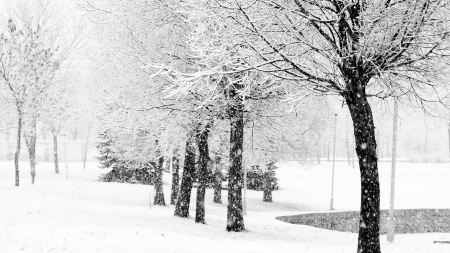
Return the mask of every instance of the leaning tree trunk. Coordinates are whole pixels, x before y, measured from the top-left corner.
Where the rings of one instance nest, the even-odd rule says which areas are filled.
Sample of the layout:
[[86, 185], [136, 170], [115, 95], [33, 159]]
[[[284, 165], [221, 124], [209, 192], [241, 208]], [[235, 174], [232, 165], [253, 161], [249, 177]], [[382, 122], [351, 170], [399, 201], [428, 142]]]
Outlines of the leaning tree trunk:
[[54, 152], [54, 157], [55, 173], [58, 174], [59, 174], [59, 169], [58, 152], [57, 136], [58, 135], [54, 133], [52, 134], [53, 136]]
[[17, 139], [17, 143], [15, 156], [14, 160], [15, 166], [15, 186], [19, 186], [19, 160], [21, 145], [22, 126], [22, 114], [19, 109], [18, 118]]
[[179, 191], [180, 186], [179, 185], [179, 178], [180, 180], [179, 173], [179, 160], [176, 154], [172, 158], [172, 171], [173, 169], [172, 178], [172, 184], [171, 201], [170, 205], [175, 205]]
[[214, 197], [213, 202], [216, 203], [222, 204], [222, 198], [221, 194], [222, 186], [222, 170], [220, 165], [219, 164], [219, 159], [216, 157], [214, 160]]
[[158, 162], [155, 169], [155, 188], [154, 205], [159, 205], [163, 206], [165, 205], [165, 201], [164, 197], [163, 188], [162, 178], [163, 170], [164, 157], [162, 156], [161, 155], [158, 159]]
[[361, 180], [361, 202], [359, 232], [357, 253], [380, 253], [379, 227], [380, 221], [380, 191], [379, 178], [377, 164], [377, 151], [375, 135], [375, 129], [372, 112], [364, 88], [365, 84], [358, 81], [352, 86], [356, 88], [345, 96], [353, 122], [357, 156], [358, 154]]
[[189, 217], [189, 210], [190, 200], [192, 188], [193, 179], [192, 177], [195, 172], [195, 149], [193, 137], [189, 136], [186, 142], [185, 157], [184, 166], [180, 191], [176, 204], [174, 215], [180, 217]]
[[199, 151], [199, 164], [198, 171], [199, 185], [197, 189], [196, 210], [196, 214], [195, 223], [205, 223], [205, 200], [206, 180], [207, 172], [208, 168], [207, 168], [209, 157], [208, 142], [208, 138], [210, 125], [206, 123], [204, 129], [199, 128], [199, 132], [197, 134], [197, 139]]
[[270, 162], [266, 164], [266, 169], [263, 175], [263, 201], [266, 202], [272, 202], [272, 193], [271, 174], [271, 170], [272, 172], [275, 168], [274, 169], [275, 163], [274, 161], [270, 161]]
[[31, 130], [26, 131], [25, 136], [26, 146], [27, 144], [28, 149], [30, 165], [30, 170], [31, 174], [32, 184], [34, 184], [36, 173], [35, 165], [36, 141], [36, 123], [33, 123], [32, 127], [31, 125]]
[[245, 230], [243, 217], [242, 192], [243, 183], [242, 166], [243, 140], [244, 134], [244, 123], [243, 104], [238, 102], [230, 113], [231, 117], [230, 137], [230, 162], [228, 190], [227, 222], [226, 230], [229, 231], [240, 232]]

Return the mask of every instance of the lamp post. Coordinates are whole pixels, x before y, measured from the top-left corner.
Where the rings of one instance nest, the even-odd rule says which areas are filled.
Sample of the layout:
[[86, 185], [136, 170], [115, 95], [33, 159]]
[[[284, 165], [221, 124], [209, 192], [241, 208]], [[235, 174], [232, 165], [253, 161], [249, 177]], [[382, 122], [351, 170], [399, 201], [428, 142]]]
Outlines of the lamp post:
[[332, 170], [332, 180], [331, 197], [330, 206], [330, 210], [335, 210], [334, 207], [334, 201], [333, 197], [334, 193], [334, 176], [335, 160], [335, 156], [336, 138], [337, 113], [335, 113], [335, 118], [334, 131], [334, 135], [333, 152]]
[[395, 174], [396, 156], [396, 152], [397, 130], [398, 107], [398, 103], [397, 100], [394, 100], [394, 108], [393, 131], [392, 154], [392, 158], [391, 181], [390, 204], [389, 218], [388, 216], [387, 223], [387, 241], [393, 243], [394, 241], [395, 229], [396, 221], [395, 223], [394, 210], [394, 204], [395, 182]]

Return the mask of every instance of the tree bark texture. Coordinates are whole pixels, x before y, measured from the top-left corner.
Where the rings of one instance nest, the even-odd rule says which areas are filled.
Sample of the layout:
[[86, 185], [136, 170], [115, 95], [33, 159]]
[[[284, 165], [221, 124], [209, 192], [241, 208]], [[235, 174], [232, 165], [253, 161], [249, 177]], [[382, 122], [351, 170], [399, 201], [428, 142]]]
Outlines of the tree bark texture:
[[33, 123], [31, 127], [28, 131], [25, 131], [25, 141], [28, 149], [30, 165], [30, 175], [31, 173], [32, 184], [34, 184], [36, 173], [35, 163], [36, 145], [36, 123]]
[[171, 201], [170, 205], [175, 205], [178, 195], [180, 187], [179, 184], [180, 177], [179, 176], [179, 160], [176, 154], [172, 158], [172, 171], [173, 169], [172, 176], [172, 184]]
[[243, 217], [242, 192], [243, 175], [242, 164], [243, 141], [244, 133], [244, 122], [243, 105], [239, 102], [233, 109], [231, 114], [233, 117], [231, 118], [230, 137], [230, 162], [228, 190], [227, 222], [226, 230], [229, 231], [240, 232], [245, 230]]
[[272, 187], [270, 178], [271, 178], [270, 172], [275, 169], [274, 167], [275, 162], [274, 161], [270, 161], [270, 162], [266, 164], [266, 169], [264, 173], [263, 180], [264, 178], [263, 193], [263, 201], [266, 202], [272, 202]]
[[221, 192], [222, 188], [222, 170], [221, 166], [219, 162], [219, 158], [217, 156], [214, 160], [214, 197], [213, 202], [216, 203], [222, 204], [222, 196]]
[[357, 253], [380, 253], [379, 227], [380, 221], [380, 192], [379, 177], [377, 165], [377, 148], [375, 134], [375, 129], [372, 112], [364, 88], [366, 83], [356, 79], [352, 84], [353, 90], [345, 94], [345, 98], [353, 121], [356, 146], [356, 152], [358, 156], [359, 162], [361, 181], [361, 202], [359, 231]]
[[163, 185], [162, 181], [163, 169], [164, 158], [162, 155], [158, 158], [158, 162], [157, 165], [155, 169], [155, 188], [154, 205], [159, 205], [164, 206], [165, 204], [165, 202], [163, 190]]
[[59, 174], [59, 169], [58, 152], [57, 135], [55, 134], [53, 134], [54, 153], [54, 157], [55, 173], [58, 174]]
[[186, 142], [185, 157], [184, 167], [183, 171], [182, 180], [180, 191], [176, 204], [174, 215], [180, 217], [189, 217], [189, 209], [191, 193], [192, 190], [193, 176], [195, 172], [195, 151], [194, 140], [192, 136], [189, 136]]
[[17, 143], [14, 161], [15, 165], [15, 186], [19, 186], [19, 160], [21, 145], [22, 126], [22, 115], [19, 110], [18, 116], [18, 120], [17, 139]]
[[199, 162], [198, 171], [199, 185], [197, 189], [196, 210], [196, 214], [195, 223], [205, 223], [205, 195], [207, 176], [208, 164], [209, 158], [208, 139], [210, 124], [208, 123], [203, 127], [199, 127], [199, 132], [197, 132], [197, 143], [199, 151]]

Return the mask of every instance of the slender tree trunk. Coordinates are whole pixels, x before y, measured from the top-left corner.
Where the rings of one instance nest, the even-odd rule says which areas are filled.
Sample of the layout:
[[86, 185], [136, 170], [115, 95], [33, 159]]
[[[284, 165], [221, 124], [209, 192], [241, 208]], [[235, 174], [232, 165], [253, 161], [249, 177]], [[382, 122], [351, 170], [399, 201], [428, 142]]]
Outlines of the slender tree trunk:
[[196, 214], [195, 223], [205, 223], [205, 200], [206, 180], [207, 172], [208, 168], [207, 167], [209, 159], [208, 138], [210, 126], [208, 122], [203, 129], [199, 127], [199, 131], [197, 134], [197, 142], [199, 150], [199, 162], [198, 173], [199, 185], [197, 189], [196, 210]]
[[158, 162], [155, 171], [155, 188], [154, 205], [159, 205], [163, 206], [165, 205], [165, 201], [164, 197], [163, 188], [162, 178], [163, 170], [164, 157], [162, 155], [158, 158]]
[[221, 192], [222, 188], [222, 169], [220, 164], [219, 166], [219, 159], [217, 156], [214, 161], [214, 178], [215, 182], [214, 187], [214, 197], [213, 202], [216, 203], [222, 204], [222, 196]]
[[180, 186], [179, 185], [179, 178], [180, 180], [179, 173], [179, 160], [177, 154], [174, 154], [172, 158], [172, 171], [173, 169], [172, 176], [172, 186], [171, 201], [170, 205], [175, 205], [178, 195]]
[[354, 133], [356, 141], [356, 151], [358, 156], [359, 162], [361, 181], [361, 202], [359, 232], [357, 253], [380, 253], [379, 227], [380, 221], [380, 194], [379, 177], [377, 165], [377, 151], [375, 133], [375, 128], [371, 108], [368, 102], [366, 94], [364, 90], [365, 84], [360, 80], [353, 80], [351, 87], [354, 87], [352, 91], [346, 94], [345, 98], [349, 108], [350, 113], [352, 117], [354, 128]]
[[35, 151], [36, 143], [36, 122], [34, 122], [31, 127], [31, 129], [25, 132], [25, 139], [28, 150], [30, 162], [30, 169], [32, 181], [32, 184], [34, 184], [36, 174], [35, 163], [35, 157], [36, 149]]
[[[88, 127], [88, 131], [86, 139], [84, 154], [83, 159], [84, 157], [83, 164], [83, 168], [84, 170], [86, 166], [87, 154], [89, 139], [91, 127], [91, 122]], [[74, 140], [76, 140], [76, 136], [74, 133]]]
[[52, 133], [53, 137], [54, 151], [54, 157], [55, 173], [58, 174], [59, 174], [59, 169], [58, 152], [57, 135], [56, 133]]
[[243, 107], [242, 103], [238, 102], [233, 109], [230, 114], [232, 116], [231, 120], [230, 135], [230, 162], [228, 192], [227, 221], [226, 231], [231, 231], [240, 232], [245, 230], [242, 210], [242, 185], [243, 181], [242, 158], [243, 148], [244, 126], [244, 120]]
[[19, 160], [21, 145], [22, 126], [22, 114], [19, 109], [18, 117], [18, 121], [17, 138], [17, 143], [15, 156], [14, 160], [15, 166], [15, 186], [19, 186]]
[[185, 154], [184, 167], [182, 177], [182, 181], [181, 185], [180, 190], [176, 204], [174, 215], [180, 217], [189, 217], [189, 212], [190, 200], [192, 188], [193, 180], [193, 176], [195, 172], [195, 152], [194, 139], [192, 136], [188, 136], [186, 143]]
[[264, 182], [263, 189], [263, 201], [266, 202], [272, 202], [272, 192], [271, 177], [270, 179], [271, 174], [270, 174], [273, 169], [275, 162], [273, 161], [271, 161], [266, 164], [266, 170], [263, 175]]

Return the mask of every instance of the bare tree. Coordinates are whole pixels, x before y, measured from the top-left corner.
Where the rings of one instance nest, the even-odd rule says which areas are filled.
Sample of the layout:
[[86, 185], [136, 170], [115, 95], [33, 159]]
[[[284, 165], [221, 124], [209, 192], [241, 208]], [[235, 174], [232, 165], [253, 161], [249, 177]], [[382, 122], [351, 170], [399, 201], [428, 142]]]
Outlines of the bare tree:
[[[403, 98], [403, 102], [428, 110], [434, 102], [442, 102], [443, 94], [448, 94], [442, 82], [438, 82], [440, 73], [444, 73], [442, 61], [446, 54], [449, 31], [449, 2], [444, 0], [367, 1], [333, 0], [290, 1], [278, 0], [233, 1], [218, 0], [209, 2], [193, 1], [191, 15], [192, 31], [191, 44], [204, 67], [201, 71], [187, 73], [172, 67], [166, 68], [167, 74], [180, 78], [177, 91], [203, 87], [211, 88], [218, 84], [201, 82], [205, 76], [224, 75], [233, 75], [255, 71], [272, 74], [272, 82], [279, 82], [279, 88], [293, 87], [293, 102], [300, 102], [305, 93], [340, 96], [347, 105], [353, 122], [355, 139], [361, 174], [361, 211], [357, 252], [380, 252], [379, 233], [380, 211], [380, 190], [378, 174], [374, 120], [369, 102], [370, 97], [386, 98], [391, 96]], [[237, 91], [244, 93], [254, 82], [231, 82]], [[234, 112], [236, 119], [235, 124], [240, 125], [240, 110]], [[232, 134], [232, 139], [240, 136]]]

